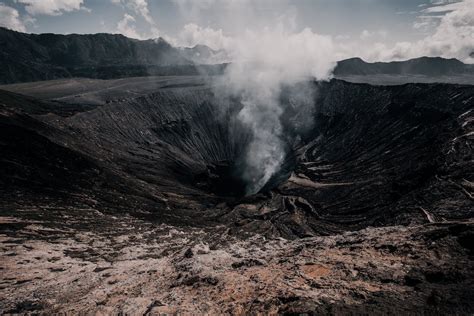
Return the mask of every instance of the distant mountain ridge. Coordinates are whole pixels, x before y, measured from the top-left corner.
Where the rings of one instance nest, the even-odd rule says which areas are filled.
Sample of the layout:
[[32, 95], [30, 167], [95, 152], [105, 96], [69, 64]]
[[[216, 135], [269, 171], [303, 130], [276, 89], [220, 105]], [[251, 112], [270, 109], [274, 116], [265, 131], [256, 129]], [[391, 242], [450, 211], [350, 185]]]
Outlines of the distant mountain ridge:
[[[73, 77], [105, 78], [113, 78], [133, 76], [198, 74], [200, 70], [194, 66], [195, 62], [185, 57], [181, 50], [172, 46], [163, 39], [149, 40], [136, 40], [117, 34], [107, 34], [103, 33], [83, 35], [73, 34], [68, 35], [50, 34], [26, 34], [0, 27], [0, 83], [13, 83]], [[191, 55], [194, 49], [189, 49]]]
[[474, 74], [474, 65], [465, 64], [456, 59], [447, 59], [439, 57], [422, 57], [404, 61], [382, 62], [378, 62], [370, 63], [366, 62], [360, 58], [352, 58], [344, 60], [338, 62], [333, 72], [335, 76], [360, 75], [377, 75], [381, 74], [392, 75], [413, 75], [436, 76], [466, 74]]
[[[107, 79], [129, 77], [171, 75], [221, 74], [225, 69], [228, 56], [224, 50], [214, 50], [204, 45], [197, 45], [191, 48], [174, 47], [163, 39], [143, 40], [131, 39], [119, 34], [108, 34], [104, 33], [80, 35], [76, 34], [65, 35], [53, 34], [27, 34], [0, 27], [0, 84], [16, 83], [76, 77]], [[458, 60], [434, 57], [422, 57], [405, 61], [368, 63], [359, 58], [352, 58], [339, 61], [333, 72], [335, 77], [354, 76], [365, 76], [385, 74], [390, 75], [407, 75], [444, 76], [464, 74], [474, 75], [474, 65], [467, 65]], [[210, 61], [223, 64], [206, 65]]]
[[225, 63], [229, 62], [229, 57], [225, 50], [215, 50], [205, 45], [196, 45], [193, 47], [181, 47], [179, 48], [182, 55], [189, 60], [190, 60], [197, 64], [207, 64], [211, 63], [212, 64]]

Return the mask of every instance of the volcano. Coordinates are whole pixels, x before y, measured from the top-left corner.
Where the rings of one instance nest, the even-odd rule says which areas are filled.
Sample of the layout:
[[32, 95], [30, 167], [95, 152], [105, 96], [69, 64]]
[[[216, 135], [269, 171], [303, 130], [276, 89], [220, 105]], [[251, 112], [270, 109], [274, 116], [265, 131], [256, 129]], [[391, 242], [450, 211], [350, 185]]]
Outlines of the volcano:
[[[433, 74], [429, 82], [415, 83], [398, 73], [374, 72], [356, 59], [357, 69], [346, 63], [330, 81], [307, 80], [280, 91], [283, 160], [278, 169], [256, 193], [248, 194], [254, 180], [243, 176], [247, 152], [254, 135], [237, 117], [243, 106], [241, 97], [222, 97], [214, 77], [192, 74], [107, 79], [67, 78], [0, 86], [0, 175], [2, 263], [1, 309], [2, 313], [114, 313], [137, 314], [184, 313], [214, 314], [227, 313], [345, 314], [390, 313], [467, 314], [474, 312], [473, 221], [473, 190], [474, 172], [472, 159], [474, 87], [464, 74]], [[309, 106], [296, 107], [292, 91], [311, 90]], [[392, 77], [389, 85], [372, 83], [376, 75]], [[46, 40], [50, 37], [32, 37], [25, 40]]]

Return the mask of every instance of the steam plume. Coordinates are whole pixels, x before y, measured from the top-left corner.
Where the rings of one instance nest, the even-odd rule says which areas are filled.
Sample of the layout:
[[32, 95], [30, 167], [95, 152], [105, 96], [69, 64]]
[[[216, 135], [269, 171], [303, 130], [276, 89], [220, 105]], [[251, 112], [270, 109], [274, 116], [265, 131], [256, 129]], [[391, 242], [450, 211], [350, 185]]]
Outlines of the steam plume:
[[245, 155], [245, 169], [243, 173], [243, 179], [248, 183], [247, 194], [253, 194], [259, 191], [280, 168], [285, 158], [285, 145], [283, 141], [283, 131], [280, 119], [285, 107], [280, 101], [280, 97], [282, 86], [291, 86], [300, 81], [311, 78], [322, 79], [328, 79], [331, 71], [334, 66], [333, 45], [331, 38], [314, 33], [311, 29], [305, 29], [299, 33], [292, 33], [287, 31], [281, 24], [273, 30], [266, 28], [259, 32], [245, 31], [242, 37], [234, 39], [230, 51], [232, 55], [232, 64], [227, 68], [219, 88], [224, 87], [226, 94], [239, 97], [243, 106], [237, 117], [244, 125], [251, 130], [253, 137]]

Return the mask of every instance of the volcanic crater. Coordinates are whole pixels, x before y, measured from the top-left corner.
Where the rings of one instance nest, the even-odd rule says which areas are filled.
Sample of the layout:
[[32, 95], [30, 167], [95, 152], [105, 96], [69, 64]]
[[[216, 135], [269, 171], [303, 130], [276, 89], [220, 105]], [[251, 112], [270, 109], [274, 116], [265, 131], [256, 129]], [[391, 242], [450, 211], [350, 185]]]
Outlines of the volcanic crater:
[[[159, 221], [181, 213], [200, 217], [203, 222], [223, 222], [228, 225], [238, 220], [259, 221], [258, 232], [292, 238], [381, 225], [405, 224], [425, 218], [420, 208], [430, 209], [434, 216], [450, 219], [467, 217], [471, 212], [469, 200], [452, 182], [462, 182], [466, 176], [464, 168], [458, 168], [469, 161], [469, 134], [473, 93], [472, 86], [437, 84], [409, 84], [391, 87], [333, 81], [305, 83], [305, 89], [311, 89], [313, 99], [295, 102], [291, 89], [284, 89], [280, 97], [284, 112], [280, 120], [284, 130], [285, 158], [281, 166], [257, 194], [247, 194], [251, 180], [242, 177], [249, 144], [254, 136], [249, 128], [237, 118], [242, 106], [239, 99], [218, 96], [209, 85], [162, 89], [150, 94], [109, 102], [84, 112], [78, 105], [76, 113], [60, 113], [36, 114], [43, 105], [40, 101], [30, 108], [23, 107], [21, 112], [5, 104], [4, 126], [19, 128], [49, 143], [44, 150], [59, 146], [69, 154], [88, 162], [89, 166], [69, 166], [68, 171], [76, 174], [80, 169], [80, 176], [69, 179], [69, 185], [98, 197], [97, 201], [113, 208], [104, 196], [119, 194], [118, 189], [130, 201], [144, 199], [136, 207], [149, 213]], [[35, 168], [8, 160], [6, 180], [18, 185], [27, 175], [19, 176]], [[68, 190], [39, 173], [34, 189]], [[257, 206], [257, 211], [250, 211], [239, 206], [244, 200]], [[84, 181], [100, 187], [98, 192], [77, 182]], [[11, 135], [4, 133], [6, 145], [12, 141]], [[36, 122], [27, 126], [21, 122], [27, 119]], [[112, 184], [105, 176], [119, 178]], [[81, 175], [97, 170], [94, 177]], [[12, 97], [11, 93], [4, 92], [4, 98]], [[55, 153], [43, 153], [48, 158]], [[7, 149], [15, 150], [12, 143]]]
[[[56, 81], [57, 90], [38, 96], [35, 84], [4, 86], [0, 94], [0, 128], [2, 213], [13, 220], [2, 223], [6, 246], [18, 257], [31, 261], [12, 239], [20, 238], [24, 244], [33, 234], [46, 252], [63, 253], [57, 261], [60, 266], [79, 267], [82, 261], [87, 269], [101, 265], [107, 266], [114, 280], [84, 279], [55, 305], [46, 291], [28, 305], [23, 304], [19, 296], [9, 298], [6, 304], [11, 312], [36, 307], [50, 311], [65, 311], [57, 305], [69, 301], [68, 311], [93, 311], [114, 304], [113, 297], [125, 306], [165, 312], [174, 309], [181, 296], [182, 312], [191, 311], [190, 298], [197, 297], [202, 302], [215, 299], [215, 303], [198, 305], [199, 312], [216, 313], [221, 303], [234, 313], [242, 310], [252, 299], [243, 290], [235, 298], [217, 297], [234, 282], [229, 273], [236, 269], [256, 272], [248, 277], [261, 285], [271, 283], [259, 266], [293, 271], [287, 264], [303, 265], [300, 290], [279, 284], [280, 298], [274, 299], [279, 288], [269, 289], [255, 305], [260, 312], [305, 312], [330, 306], [330, 299], [345, 300], [337, 293], [327, 294], [332, 298], [319, 301], [312, 296], [333, 281], [347, 290], [350, 301], [334, 307], [345, 311], [359, 310], [370, 300], [384, 301], [387, 311], [419, 307], [434, 294], [432, 285], [422, 286], [426, 278], [407, 268], [395, 276], [396, 265], [412, 267], [430, 262], [445, 271], [442, 291], [449, 297], [458, 296], [459, 311], [473, 310], [472, 302], [462, 299], [472, 293], [472, 261], [459, 270], [467, 283], [462, 291], [448, 276], [454, 263], [442, 256], [441, 263], [433, 261], [432, 252], [452, 246], [451, 255], [472, 251], [472, 242], [466, 242], [467, 234], [472, 234], [473, 188], [472, 148], [474, 89], [472, 85], [432, 83], [379, 86], [333, 79], [325, 82], [309, 81], [281, 90], [284, 162], [258, 193], [248, 195], [249, 179], [242, 176], [249, 145], [255, 135], [237, 118], [242, 106], [240, 98], [221, 96], [206, 78], [169, 78], [166, 86], [150, 91], [156, 79], [128, 78], [126, 85], [97, 80], [89, 90], [60, 89], [75, 84], [75, 78]], [[371, 258], [385, 266], [390, 275], [382, 275], [377, 266], [368, 266], [365, 271], [357, 260], [339, 269], [329, 267], [339, 261], [334, 253], [319, 254], [328, 258], [317, 264], [299, 261], [311, 238], [322, 244], [329, 243], [356, 259], [358, 250], [368, 252], [375, 235], [381, 250]], [[412, 254], [424, 239], [408, 228], [389, 228], [422, 225], [420, 236], [440, 229], [436, 223], [444, 227], [459, 226], [459, 244], [440, 236], [441, 244], [414, 257], [392, 257], [400, 251]], [[129, 302], [123, 289], [131, 289], [122, 278], [124, 273], [132, 274], [146, 295], [144, 301]], [[136, 274], [147, 266], [159, 264], [153, 280], [168, 286], [174, 297], [156, 293], [156, 287]], [[96, 293], [80, 296], [80, 290], [92, 283], [108, 284], [109, 297]], [[127, 256], [130, 247], [140, 247], [143, 261], [134, 261]], [[425, 305], [427, 311], [453, 307], [435, 295], [436, 307]], [[272, 254], [283, 253], [290, 248], [294, 258], [277, 262]], [[141, 82], [122, 98], [111, 98], [134, 82]], [[356, 296], [349, 279], [359, 281], [364, 296]], [[212, 272], [209, 261], [212, 257], [227, 268]], [[50, 285], [65, 287], [70, 280], [65, 276]], [[29, 280], [25, 296], [38, 288], [39, 284]], [[311, 97], [302, 100], [297, 93], [303, 85]], [[209, 287], [207, 294], [194, 293], [190, 288]], [[385, 261], [384, 252], [390, 253], [394, 267]], [[386, 302], [402, 302], [409, 307], [394, 307]], [[101, 301], [96, 304], [85, 303], [91, 295]], [[360, 245], [356, 245], [354, 234], [361, 230]], [[120, 266], [126, 256], [130, 261], [131, 267]], [[394, 241], [408, 245], [404, 248], [390, 245]], [[45, 269], [55, 269], [54, 262], [43, 265]], [[87, 243], [97, 245], [101, 250], [88, 249]], [[83, 306], [73, 303], [75, 294]], [[259, 237], [273, 241], [267, 246]], [[232, 244], [246, 249], [237, 251]], [[192, 244], [185, 236], [193, 235]], [[76, 238], [76, 245], [67, 245]], [[221, 287], [215, 294], [212, 287]]]

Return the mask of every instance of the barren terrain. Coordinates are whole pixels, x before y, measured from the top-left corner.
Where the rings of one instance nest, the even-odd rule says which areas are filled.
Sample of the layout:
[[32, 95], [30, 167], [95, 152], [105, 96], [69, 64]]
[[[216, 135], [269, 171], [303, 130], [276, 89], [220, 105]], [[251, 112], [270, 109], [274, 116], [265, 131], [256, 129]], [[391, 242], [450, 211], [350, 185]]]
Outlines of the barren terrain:
[[[281, 169], [257, 195], [245, 196], [242, 181], [236, 175], [250, 135], [235, 119], [240, 100], [224, 99], [213, 92], [208, 81], [198, 77], [153, 78], [105, 81], [78, 79], [4, 86], [0, 94], [0, 227], [1, 259], [0, 312], [7, 314], [95, 313], [100, 314], [120, 313], [136, 315], [169, 314], [467, 314], [474, 313], [473, 221], [474, 168], [472, 159], [474, 86], [422, 82], [390, 86], [350, 83], [345, 81], [309, 82], [285, 90], [281, 97], [286, 107], [282, 117], [288, 153]], [[300, 100], [295, 92], [302, 88], [314, 90], [313, 98]], [[299, 109], [298, 101], [309, 105]]]

